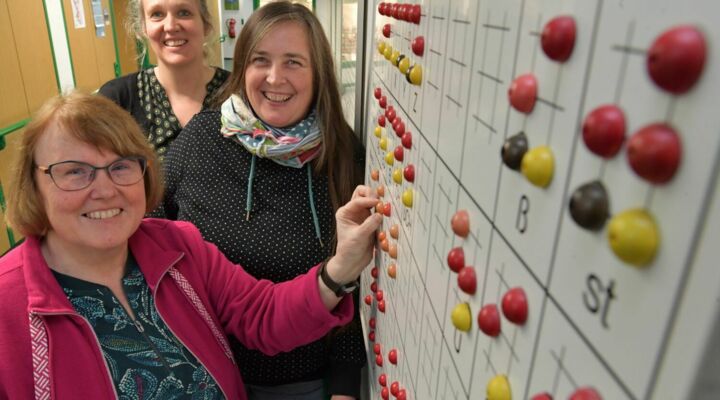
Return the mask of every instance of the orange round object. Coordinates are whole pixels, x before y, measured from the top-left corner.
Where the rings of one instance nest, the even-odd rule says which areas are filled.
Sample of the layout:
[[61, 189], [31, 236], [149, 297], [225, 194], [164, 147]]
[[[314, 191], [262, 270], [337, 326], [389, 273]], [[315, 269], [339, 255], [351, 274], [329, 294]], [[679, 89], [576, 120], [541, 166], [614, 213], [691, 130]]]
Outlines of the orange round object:
[[393, 243], [389, 245], [389, 249], [388, 252], [391, 258], [396, 259], [397, 259], [397, 245], [394, 243]]
[[377, 203], [375, 208], [377, 213], [381, 213], [383, 212], [383, 208], [384, 206], [383, 202], [379, 200]]
[[378, 181], [379, 179], [379, 171], [377, 169], [373, 169], [371, 172], [371, 179], [375, 181]]
[[451, 227], [454, 233], [459, 236], [466, 238], [469, 233], [469, 216], [466, 210], [458, 210], [453, 216], [451, 220]]
[[384, 239], [380, 242], [380, 246], [383, 251], [388, 252], [390, 247], [389, 246], [389, 241], [386, 239]]
[[380, 197], [384, 197], [385, 193], [385, 189], [384, 185], [381, 185], [377, 187], [376, 191], [378, 196]]
[[380, 243], [381, 242], [386, 239], [386, 235], [385, 231], [379, 231], [381, 232], [377, 232], [377, 239]]
[[395, 239], [398, 239], [399, 235], [399, 226], [396, 224], [395, 224], [391, 226], [390, 231], [390, 236]]
[[388, 276], [394, 279], [396, 278], [397, 272], [397, 267], [395, 263], [391, 263], [387, 268], [387, 272]]

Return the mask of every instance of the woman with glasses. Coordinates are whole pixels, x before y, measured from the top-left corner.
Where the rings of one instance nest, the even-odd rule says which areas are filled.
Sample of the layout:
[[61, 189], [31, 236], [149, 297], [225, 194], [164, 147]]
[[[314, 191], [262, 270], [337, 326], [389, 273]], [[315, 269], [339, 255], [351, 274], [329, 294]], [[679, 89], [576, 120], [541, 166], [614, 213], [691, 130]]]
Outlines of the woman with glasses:
[[191, 223], [142, 218], [157, 203], [162, 193], [157, 160], [134, 120], [111, 101], [99, 96], [73, 94], [49, 100], [26, 127], [16, 165], [16, 177], [9, 187], [7, 217], [11, 226], [27, 236], [24, 242], [0, 259], [0, 399], [52, 398], [71, 399], [156, 398], [246, 399], [245, 389], [225, 335], [231, 334], [247, 346], [273, 355], [318, 339], [334, 327], [348, 322], [353, 314], [352, 296], [337, 297], [333, 286], [352, 283], [371, 259], [373, 234], [382, 217], [369, 213], [375, 202], [366, 187], [358, 187], [352, 200], [337, 212], [338, 246], [335, 256], [292, 281], [277, 284], [256, 279], [226, 259], [214, 246], [205, 242]]
[[211, 107], [212, 98], [229, 76], [230, 72], [208, 65], [208, 44], [213, 34], [214, 30], [207, 0], [129, 0], [127, 27], [142, 46], [142, 56], [147, 52], [146, 42], [156, 55], [158, 65], [109, 81], [100, 88], [99, 92], [130, 112], [143, 129], [148, 141], [162, 159], [167, 148], [191, 118], [202, 109]]
[[[309, 267], [331, 256], [335, 250], [334, 212], [350, 199], [353, 188], [363, 180], [364, 150], [344, 119], [331, 51], [323, 29], [315, 15], [303, 5], [277, 0], [254, 11], [243, 27], [235, 46], [233, 71], [225, 89], [218, 97], [225, 100], [220, 111], [206, 110], [196, 115], [174, 142], [165, 159], [167, 189], [164, 203], [165, 217], [191, 222], [233, 262], [243, 265], [254, 277], [279, 282], [306, 273]], [[293, 399], [314, 400], [359, 398], [361, 369], [367, 361], [359, 317], [350, 324], [320, 340], [272, 358], [232, 340], [236, 361], [241, 368], [250, 399]]]

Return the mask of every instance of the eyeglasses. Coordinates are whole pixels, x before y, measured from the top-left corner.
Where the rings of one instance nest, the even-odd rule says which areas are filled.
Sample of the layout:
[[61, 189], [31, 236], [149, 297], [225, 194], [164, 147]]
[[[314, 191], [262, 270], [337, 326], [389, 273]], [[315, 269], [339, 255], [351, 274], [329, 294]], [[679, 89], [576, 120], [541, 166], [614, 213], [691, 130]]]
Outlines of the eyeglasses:
[[50, 176], [56, 186], [60, 189], [66, 191], [74, 191], [81, 190], [88, 187], [95, 179], [97, 170], [106, 170], [110, 178], [115, 185], [126, 186], [132, 185], [143, 179], [144, 174], [146, 170], [147, 163], [146, 158], [135, 156], [121, 158], [105, 166], [101, 167], [94, 166], [84, 162], [76, 161], [64, 161], [52, 164], [46, 167], [38, 166], [36, 167]]

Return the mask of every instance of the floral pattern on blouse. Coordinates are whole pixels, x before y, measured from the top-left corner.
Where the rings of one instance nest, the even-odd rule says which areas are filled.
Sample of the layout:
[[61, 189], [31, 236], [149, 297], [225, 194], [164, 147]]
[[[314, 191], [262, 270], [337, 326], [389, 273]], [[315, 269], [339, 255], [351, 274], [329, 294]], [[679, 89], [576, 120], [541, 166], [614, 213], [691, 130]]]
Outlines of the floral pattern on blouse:
[[[154, 67], [139, 71], [137, 81], [140, 104], [144, 111], [148, 123], [147, 140], [161, 158], [164, 157], [168, 144], [179, 134], [182, 129], [178, 120], [173, 111], [167, 94], [154, 73]], [[216, 67], [214, 76], [206, 86], [206, 96], [203, 101], [203, 109], [209, 108], [215, 94], [229, 76], [229, 72]]]
[[201, 363], [195, 357], [175, 336], [161, 318], [156, 308], [152, 294], [135, 260], [129, 255], [126, 267], [126, 273], [122, 280], [124, 292], [135, 315], [135, 321], [131, 318], [109, 288], [52, 271], [76, 311], [91, 324], [98, 341], [120, 400], [143, 400], [188, 399], [207, 400], [220, 399], [224, 397], [216, 382]]

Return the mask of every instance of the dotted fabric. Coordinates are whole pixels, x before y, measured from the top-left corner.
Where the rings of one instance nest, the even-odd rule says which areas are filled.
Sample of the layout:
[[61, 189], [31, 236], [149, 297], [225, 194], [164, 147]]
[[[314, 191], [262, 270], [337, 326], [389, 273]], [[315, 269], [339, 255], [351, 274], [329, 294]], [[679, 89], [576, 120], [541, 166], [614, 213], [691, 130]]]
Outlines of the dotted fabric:
[[[182, 129], [171, 107], [164, 89], [157, 80], [152, 67], [111, 80], [102, 85], [98, 91], [102, 95], [112, 100], [124, 109], [128, 111], [143, 129], [149, 143], [154, 148], [161, 159], [163, 158], [169, 145], [177, 136]], [[210, 108], [215, 96], [222, 85], [228, 78], [230, 74], [228, 71], [215, 67], [215, 73], [211, 81], [206, 84], [206, 96], [203, 102], [203, 109]]]
[[[167, 192], [163, 206], [166, 218], [191, 221], [200, 229], [205, 239], [215, 244], [233, 262], [241, 265], [253, 276], [278, 282], [291, 279], [307, 271], [330, 255], [332, 239], [334, 235], [334, 214], [329, 197], [327, 176], [313, 175], [313, 188], [322, 238], [325, 247], [321, 247], [315, 235], [308, 195], [307, 170], [285, 167], [264, 158], [257, 158], [250, 221], [245, 220], [246, 195], [251, 156], [242, 146], [220, 134], [220, 113], [216, 111], [203, 111], [192, 119], [170, 147], [165, 160]], [[262, 385], [275, 385], [321, 378], [330, 372], [334, 363], [344, 364], [348, 374], [357, 374], [366, 361], [361, 329], [357, 322], [321, 340], [277, 356], [267, 357], [256, 351], [246, 349], [231, 338], [235, 355], [245, 382]], [[351, 388], [349, 393], [355, 392], [358, 388]]]
[[[160, 156], [164, 156], [168, 145], [179, 133], [182, 129], [173, 111], [166, 93], [164, 89], [160, 84], [154, 72], [154, 67], [138, 72], [137, 91], [141, 106], [145, 114], [147, 140]], [[207, 94], [203, 102], [203, 109], [208, 108], [210, 99], [228, 77], [227, 71], [217, 68], [214, 75], [206, 87]]]

